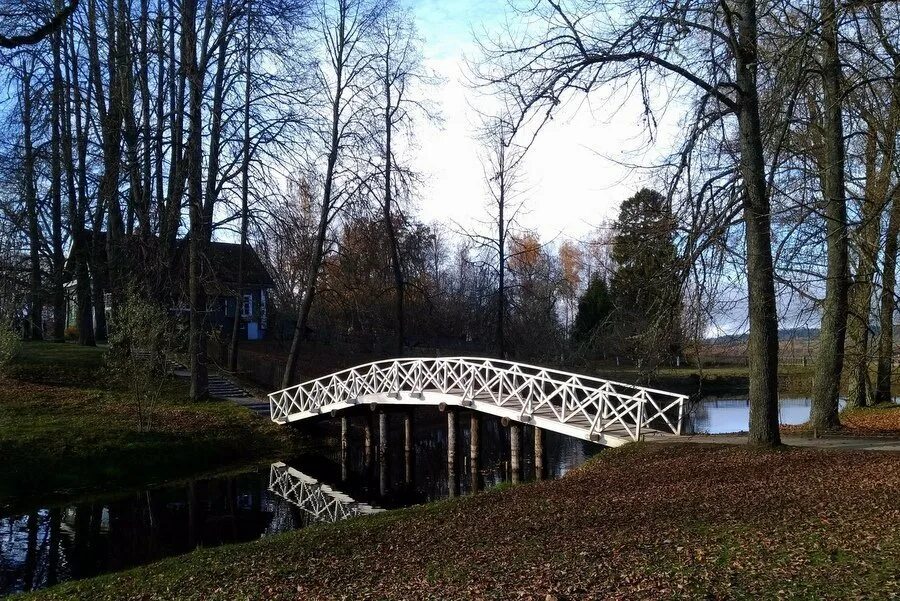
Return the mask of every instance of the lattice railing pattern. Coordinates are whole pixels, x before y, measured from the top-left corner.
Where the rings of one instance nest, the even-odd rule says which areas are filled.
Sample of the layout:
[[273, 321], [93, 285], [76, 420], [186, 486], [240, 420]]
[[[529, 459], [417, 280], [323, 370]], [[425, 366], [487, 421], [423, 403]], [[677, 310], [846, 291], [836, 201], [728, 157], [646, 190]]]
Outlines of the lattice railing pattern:
[[643, 428], [680, 435], [687, 396], [521, 363], [485, 358], [453, 357], [449, 358], [408, 358], [373, 362], [341, 371], [269, 394], [271, 418], [278, 423], [361, 402], [379, 395], [398, 400], [423, 399], [426, 393], [433, 392], [460, 397], [463, 405], [491, 405], [508, 409], [521, 421], [529, 422], [538, 417], [587, 429], [588, 438], [613, 430], [625, 430], [633, 440], [639, 440]]
[[297, 470], [279, 462], [271, 465], [269, 490], [307, 513], [314, 522], [334, 522], [359, 515], [374, 513], [381, 510], [364, 503], [359, 503], [343, 493], [332, 488]]

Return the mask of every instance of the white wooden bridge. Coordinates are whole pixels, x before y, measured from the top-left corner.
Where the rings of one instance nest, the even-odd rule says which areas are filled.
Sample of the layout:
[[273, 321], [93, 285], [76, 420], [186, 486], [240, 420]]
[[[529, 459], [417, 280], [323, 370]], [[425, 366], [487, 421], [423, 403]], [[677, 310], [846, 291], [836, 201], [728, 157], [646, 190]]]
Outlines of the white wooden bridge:
[[296, 422], [360, 405], [453, 406], [462, 407], [612, 447], [649, 437], [681, 435], [687, 397], [683, 395], [525, 364], [487, 358], [450, 357], [446, 358], [408, 358], [371, 362], [268, 394], [272, 421], [282, 424]]
[[358, 502], [344, 493], [333, 488], [281, 462], [271, 464], [269, 490], [275, 494], [296, 506], [309, 515], [312, 521], [330, 523], [356, 516], [381, 512], [383, 510], [364, 503]]

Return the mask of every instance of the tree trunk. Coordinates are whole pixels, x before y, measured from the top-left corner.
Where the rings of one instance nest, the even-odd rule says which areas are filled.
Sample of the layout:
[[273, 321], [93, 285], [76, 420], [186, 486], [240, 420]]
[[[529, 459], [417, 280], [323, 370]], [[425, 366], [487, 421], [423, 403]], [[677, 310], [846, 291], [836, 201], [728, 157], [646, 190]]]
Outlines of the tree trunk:
[[248, 1], [247, 12], [247, 27], [244, 100], [243, 113], [243, 128], [241, 182], [241, 210], [240, 243], [234, 318], [229, 349], [228, 366], [229, 370], [233, 372], [238, 370], [239, 336], [240, 325], [245, 263], [245, 250], [247, 243], [248, 232], [249, 176], [250, 152], [250, 120], [252, 48], [251, 43], [251, 14], [252, 6]]
[[842, 119], [841, 82], [841, 69], [839, 59], [835, 0], [820, 0], [823, 101], [823, 130], [824, 152], [822, 168], [826, 226], [826, 240], [828, 261], [816, 373], [814, 381], [810, 422], [815, 431], [831, 430], [839, 427], [838, 400], [847, 322], [848, 298], [848, 279], [847, 216], [845, 190], [845, 156]]
[[23, 185], [28, 225], [29, 253], [29, 283], [28, 306], [29, 318], [26, 330], [26, 339], [39, 340], [43, 339], [42, 304], [40, 253], [40, 236], [37, 201], [35, 186], [35, 170], [32, 133], [32, 102], [31, 79], [33, 74], [23, 62], [22, 93], [23, 149]]
[[[873, 392], [869, 377], [869, 355], [868, 340], [874, 276], [877, 269], [882, 214], [890, 180], [893, 161], [893, 134], [885, 142], [884, 154], [879, 152], [879, 127], [874, 119], [864, 117], [867, 123], [867, 140], [865, 153], [866, 179], [861, 219], [857, 237], [857, 265], [850, 290], [845, 361], [848, 369], [848, 384], [847, 405], [851, 407], [862, 407], [870, 404]], [[884, 158], [882, 168], [878, 168], [878, 155]]]
[[892, 400], [891, 384], [893, 353], [893, 319], [895, 303], [897, 249], [900, 230], [900, 184], [889, 190], [897, 150], [896, 138], [900, 124], [900, 57], [893, 53], [894, 67], [894, 82], [891, 88], [891, 103], [887, 125], [881, 138], [885, 141], [885, 155], [881, 165], [879, 185], [881, 189], [878, 199], [886, 199], [889, 195], [891, 208], [885, 237], [881, 295], [879, 301], [879, 335], [877, 347], [877, 371], [874, 395], [874, 403], [886, 403]]
[[396, 349], [397, 357], [402, 357], [404, 353], [405, 329], [404, 300], [405, 295], [403, 274], [398, 241], [392, 214], [392, 153], [393, 107], [391, 90], [390, 47], [385, 52], [385, 61], [384, 86], [386, 104], [384, 117], [385, 123], [385, 155], [384, 194], [384, 220], [390, 248], [392, 269], [395, 285], [395, 321]]
[[345, 12], [349, 7], [342, 4], [340, 8], [341, 14], [336, 37], [337, 51], [335, 55], [335, 92], [332, 101], [332, 115], [329, 150], [324, 181], [322, 203], [316, 238], [304, 287], [297, 321], [282, 380], [282, 387], [290, 386], [299, 361], [301, 342], [305, 332], [316, 289], [316, 285], [324, 254], [324, 245], [332, 209], [332, 192], [336, 167], [340, 149], [339, 144], [341, 137], [341, 115], [343, 107], [343, 96], [345, 85], [344, 70], [347, 49], [346, 16]]
[[51, 37], [51, 46], [53, 70], [51, 88], [51, 138], [50, 142], [51, 162], [51, 180], [50, 184], [51, 208], [51, 277], [53, 312], [53, 321], [52, 338], [54, 342], [64, 342], [66, 307], [64, 285], [64, 261], [62, 224], [63, 220], [62, 209], [61, 107], [62, 101], [61, 52], [61, 32], [57, 31]]
[[[72, 237], [73, 241], [72, 250], [75, 265], [78, 344], [82, 346], [96, 346], [91, 293], [91, 281], [88, 266], [90, 250], [85, 233], [86, 210], [88, 205], [87, 196], [87, 145], [89, 136], [88, 119], [82, 122], [82, 107], [81, 90], [78, 78], [78, 54], [75, 48], [74, 38], [70, 29], [69, 46], [69, 59], [66, 63], [66, 73], [67, 87], [71, 87], [74, 98], [74, 108], [68, 112], [74, 112], [74, 122], [77, 152], [77, 169], [73, 158], [73, 143], [70, 127], [72, 119], [66, 118], [65, 155], [69, 157], [70, 215]], [[91, 91], [89, 82], [87, 93], [86, 111], [90, 111]], [[74, 179], [77, 171], [77, 185]]]
[[[186, 81], [186, 69], [178, 69], [175, 41], [178, 21], [176, 15], [175, 0], [169, 0], [168, 5], [169, 28], [170, 34], [168, 39], [169, 61], [169, 128], [171, 133], [169, 167], [165, 212], [160, 217], [160, 281], [158, 285], [161, 292], [170, 288], [175, 282], [168, 281], [174, 268], [175, 250], [181, 217], [183, 197], [186, 180], [186, 159], [184, 155], [184, 112]], [[193, 10], [196, 14], [196, 1]]]
[[116, 40], [116, 12], [113, 1], [109, 0], [106, 8], [108, 53], [107, 70], [109, 106], [105, 102], [104, 81], [99, 58], [96, 7], [96, 0], [91, 0], [88, 5], [88, 47], [91, 76], [95, 89], [95, 102], [100, 123], [103, 165], [97, 192], [97, 217], [94, 221], [94, 235], [93, 264], [95, 276], [94, 303], [97, 319], [96, 337], [103, 340], [107, 335], [103, 289], [95, 283], [103, 264], [100, 233], [102, 228], [104, 212], [108, 217], [107, 226], [105, 272], [102, 279], [103, 287], [111, 292], [113, 298], [111, 310], [115, 311], [121, 283], [120, 249], [122, 233], [122, 220], [118, 194], [119, 177], [121, 165], [122, 110], [119, 84], [122, 71], [122, 59]]
[[875, 403], [886, 403], [892, 400], [891, 382], [892, 378], [893, 350], [893, 319], [895, 306], [896, 270], [898, 243], [898, 234], [900, 234], [900, 185], [894, 189], [885, 243], [883, 273], [879, 312], [880, 329], [878, 343], [878, 355], [877, 378], [875, 397]]
[[[501, 170], [499, 186], [498, 219], [498, 237], [497, 241], [498, 259], [498, 297], [496, 342], [498, 358], [502, 359], [506, 358], [505, 328], [506, 302], [505, 274], [506, 270], [506, 251], [505, 242], [506, 238], [505, 223], [505, 200], [506, 188], [505, 175]], [[506, 169], [502, 158], [500, 170]], [[503, 152], [501, 139], [501, 153]]]
[[[164, 162], [164, 153], [165, 109], [166, 88], [164, 84], [166, 75], [166, 47], [163, 29], [165, 14], [162, 0], [158, 0], [155, 31], [158, 56], [157, 86], [154, 110], [155, 110], [156, 126], [154, 136], [154, 173], [158, 228], [162, 231], [162, 223], [165, 219], [166, 207], [163, 166]], [[156, 295], [161, 293], [160, 277], [161, 265], [157, 264]]]
[[750, 326], [749, 339], [750, 412], [749, 439], [750, 444], [767, 445], [780, 445], [777, 386], [778, 370], [778, 330], [771, 247], [770, 203], [766, 187], [757, 80], [757, 20], [755, 0], [743, 0], [740, 4], [738, 31], [738, 42], [740, 49], [736, 57], [736, 68], [740, 99], [738, 116], [741, 154], [741, 172], [745, 188], [744, 211], [747, 253], [748, 309]]
[[208, 373], [207, 368], [205, 314], [206, 310], [206, 296], [203, 278], [203, 261], [207, 245], [204, 241], [207, 229], [204, 218], [202, 190], [202, 116], [203, 74], [198, 67], [196, 48], [196, 22], [197, 0], [182, 0], [182, 30], [181, 51], [182, 63], [189, 91], [189, 128], [186, 150], [186, 164], [190, 229], [189, 250], [189, 288], [190, 326], [189, 342], [190, 368], [190, 398], [195, 401], [208, 398]]

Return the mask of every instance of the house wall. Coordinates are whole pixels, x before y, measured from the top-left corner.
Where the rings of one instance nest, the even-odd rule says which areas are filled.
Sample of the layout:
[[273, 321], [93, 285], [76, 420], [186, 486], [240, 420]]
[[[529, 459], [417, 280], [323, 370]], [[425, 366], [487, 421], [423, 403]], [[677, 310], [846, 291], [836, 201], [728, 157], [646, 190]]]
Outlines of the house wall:
[[244, 296], [250, 296], [247, 305], [250, 314], [245, 315], [241, 307], [235, 308], [235, 300], [234, 296], [218, 297], [211, 305], [217, 307], [209, 316], [210, 322], [213, 328], [219, 328], [223, 336], [230, 336], [236, 314], [240, 320], [239, 335], [242, 340], [261, 340], [265, 338], [268, 328], [268, 299], [265, 289], [256, 288], [246, 290]]

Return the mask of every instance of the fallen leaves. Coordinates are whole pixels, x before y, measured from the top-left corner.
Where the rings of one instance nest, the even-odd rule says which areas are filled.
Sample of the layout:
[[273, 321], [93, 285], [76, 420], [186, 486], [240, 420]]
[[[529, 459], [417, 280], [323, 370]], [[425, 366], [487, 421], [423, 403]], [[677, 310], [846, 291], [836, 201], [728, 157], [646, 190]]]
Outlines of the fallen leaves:
[[762, 451], [747, 448], [684, 444], [633, 446], [605, 453], [559, 481], [537, 483], [300, 531], [250, 544], [203, 551], [122, 574], [70, 584], [38, 594], [38, 598], [149, 599], [459, 599], [482, 598], [566, 599], [751, 598], [888, 598], [896, 592], [900, 554], [900, 457], [884, 453], [832, 452], [810, 450]]

